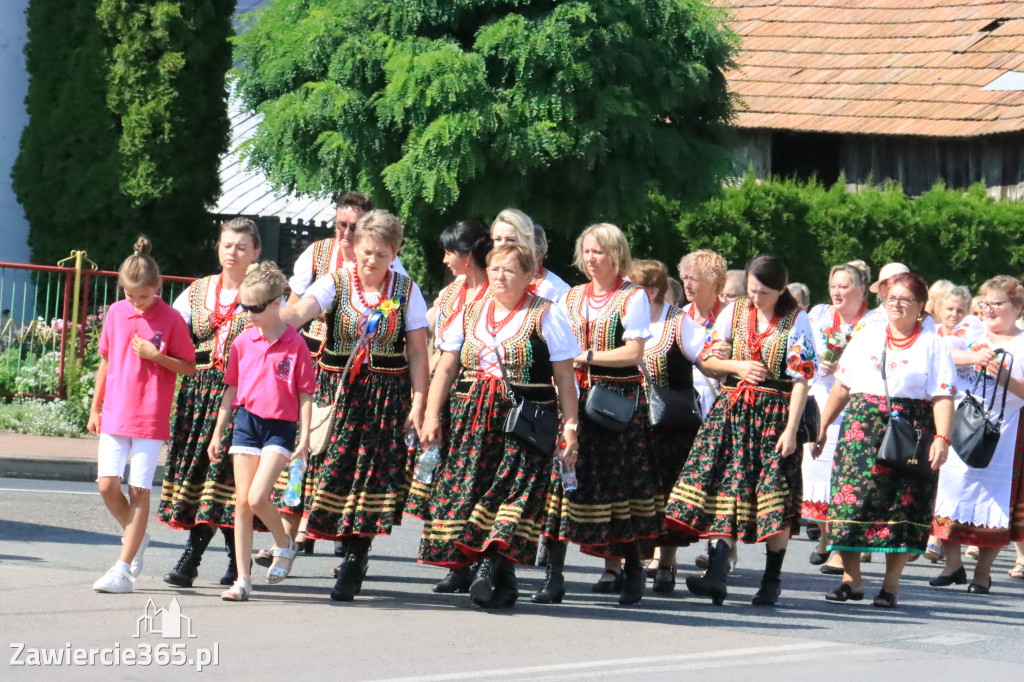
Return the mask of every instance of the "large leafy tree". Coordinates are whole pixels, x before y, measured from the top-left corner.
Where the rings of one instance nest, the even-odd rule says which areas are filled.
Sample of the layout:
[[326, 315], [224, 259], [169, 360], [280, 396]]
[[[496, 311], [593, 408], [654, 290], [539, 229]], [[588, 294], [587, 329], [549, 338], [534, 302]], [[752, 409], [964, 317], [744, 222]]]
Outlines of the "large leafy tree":
[[31, 0], [28, 12], [27, 66], [30, 77], [27, 105], [30, 120], [22, 135], [20, 153], [13, 171], [13, 185], [30, 223], [29, 241], [34, 262], [52, 263], [74, 249], [85, 249], [102, 267], [113, 268], [127, 255], [137, 233], [145, 233], [154, 241], [154, 255], [166, 273], [193, 274], [209, 268], [212, 221], [205, 208], [219, 195], [218, 161], [228, 142], [225, 76], [231, 65], [232, 0]]
[[369, 191], [380, 204], [401, 213], [411, 237], [403, 254], [423, 277], [422, 254], [432, 255], [438, 231], [447, 223], [463, 217], [489, 218], [506, 205], [522, 208], [547, 227], [557, 250], [587, 223], [603, 219], [625, 224], [648, 212], [648, 199], [655, 191], [670, 200], [692, 202], [715, 192], [728, 168], [729, 151], [723, 140], [731, 109], [723, 72], [736, 45], [719, 12], [700, 0], [447, 0], [407, 0], [385, 3], [368, 0], [276, 0], [254, 17], [251, 28], [238, 39], [240, 91], [246, 104], [266, 115], [249, 149], [250, 158], [279, 188], [324, 196], [354, 187]]

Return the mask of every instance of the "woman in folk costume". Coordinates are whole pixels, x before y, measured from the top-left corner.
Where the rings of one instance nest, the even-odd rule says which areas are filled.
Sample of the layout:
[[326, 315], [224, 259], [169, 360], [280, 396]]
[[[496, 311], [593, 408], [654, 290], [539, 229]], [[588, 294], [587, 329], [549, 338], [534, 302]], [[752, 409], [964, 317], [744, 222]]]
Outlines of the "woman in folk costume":
[[[487, 258], [493, 244], [487, 228], [476, 219], [459, 222], [445, 229], [440, 236], [441, 247], [444, 252], [444, 263], [449, 269], [455, 279], [440, 292], [434, 304], [435, 317], [434, 330], [434, 352], [432, 356], [432, 369], [442, 355], [439, 348], [441, 340], [451, 325], [457, 322], [461, 323], [461, 315], [468, 305], [482, 300], [488, 293]], [[414, 478], [404, 512], [426, 522], [430, 519], [429, 509], [434, 483], [423, 483]], [[464, 592], [470, 587], [467, 573], [450, 570], [447, 576], [433, 587], [433, 591], [440, 593]], [[449, 415], [459, 409], [460, 396], [453, 391], [449, 397], [450, 408], [441, 414], [443, 434], [449, 434]], [[437, 469], [443, 469], [445, 449]]]
[[[606, 571], [593, 589], [599, 592], [621, 591], [619, 604], [633, 604], [642, 598], [645, 579], [641, 558], [641, 541], [657, 539], [663, 528], [663, 519], [656, 506], [657, 476], [647, 442], [647, 406], [639, 366], [643, 357], [644, 342], [650, 335], [650, 306], [644, 290], [625, 279], [631, 263], [628, 243], [619, 228], [608, 223], [589, 226], [576, 241], [575, 265], [589, 277], [590, 283], [572, 288], [559, 303], [584, 351], [575, 360], [580, 388], [580, 458], [576, 470], [578, 488], [565, 493], [559, 478], [553, 474], [544, 531], [549, 551], [545, 585], [531, 598], [538, 603], [560, 603], [565, 593], [563, 571], [567, 541], [579, 545], [582, 551], [606, 558]], [[629, 408], [620, 411], [618, 429], [602, 425], [584, 409], [590, 394], [607, 395], [605, 402], [618, 396], [620, 403]], [[620, 568], [620, 557], [626, 557], [624, 575]]]
[[[855, 332], [859, 329], [868, 310], [866, 295], [871, 276], [868, 266], [862, 261], [854, 261], [832, 267], [829, 276], [829, 289], [831, 304], [823, 304], [813, 307], [808, 315], [814, 334], [819, 371], [811, 383], [809, 399], [816, 401], [819, 412], [823, 411], [830, 391], [835, 380], [834, 375], [839, 358]], [[833, 456], [837, 444], [842, 413], [834, 422], [828, 426], [828, 438], [824, 449], [818, 458], [812, 457], [809, 445], [804, 448], [802, 465], [803, 487], [802, 516], [809, 528], [816, 527], [818, 546], [810, 553], [810, 562], [813, 566], [828, 563], [823, 572], [843, 571], [838, 554], [829, 561], [831, 553], [826, 550], [825, 533]]]
[[308, 537], [345, 540], [347, 551], [330, 598], [350, 602], [361, 589], [372, 538], [390, 534], [393, 526], [399, 524], [411, 481], [411, 463], [404, 435], [421, 429], [428, 379], [428, 357], [426, 343], [426, 306], [418, 286], [407, 277], [390, 269], [404, 236], [400, 221], [385, 210], [373, 210], [360, 218], [355, 235], [356, 267], [339, 269], [315, 282], [300, 301], [285, 308], [281, 317], [297, 327], [326, 312], [329, 320], [328, 339], [318, 361], [320, 365], [315, 405], [333, 405], [336, 416], [326, 453], [305, 507]]
[[[239, 218], [222, 224], [217, 250], [221, 273], [196, 280], [172, 304], [188, 325], [196, 346], [196, 374], [183, 379], [179, 389], [164, 472], [158, 519], [172, 527], [190, 530], [185, 549], [175, 566], [164, 577], [165, 583], [180, 587], [192, 587], [202, 558], [219, 525], [224, 537], [229, 559], [228, 570], [220, 580], [221, 585], [232, 585], [237, 578], [234, 556], [234, 480], [230, 457], [211, 464], [207, 453], [225, 386], [223, 379], [231, 344], [252, 322], [240, 306], [239, 289], [248, 269], [259, 258], [261, 242], [257, 225], [251, 219]], [[231, 445], [229, 436], [225, 441], [225, 449]]]
[[726, 375], [721, 392], [700, 431], [666, 508], [667, 523], [680, 531], [714, 539], [705, 575], [688, 577], [686, 586], [694, 594], [710, 597], [717, 605], [725, 601], [729, 551], [736, 542], [766, 542], [767, 559], [759, 590], [752, 601], [756, 605], [775, 605], [781, 591], [781, 569], [790, 535], [798, 530], [801, 494], [799, 428], [808, 390], [807, 382], [815, 375], [814, 337], [807, 318], [787, 289], [787, 270], [780, 260], [768, 254], [754, 259], [746, 268], [747, 295], [724, 309], [713, 327], [713, 337], [731, 344], [731, 359], [709, 357], [703, 362], [708, 370]]
[[[527, 292], [536, 269], [534, 253], [526, 247], [512, 245], [497, 248], [488, 255], [489, 297], [469, 304], [446, 330], [440, 342], [443, 353], [433, 378], [424, 425], [424, 445], [442, 445], [446, 453], [438, 467], [420, 546], [419, 561], [449, 568], [468, 589], [473, 602], [484, 608], [510, 607], [518, 597], [514, 564], [533, 565], [553, 462], [552, 454], [504, 430], [513, 404], [511, 396], [521, 397], [557, 415], [560, 405], [563, 419], [558, 455], [566, 465], [573, 466], [576, 454], [577, 405], [572, 362], [581, 350], [562, 311], [549, 301]], [[452, 405], [450, 436], [446, 441], [442, 433], [442, 412], [453, 387], [458, 399]], [[480, 560], [475, 576], [470, 575], [469, 564]]]
[[[987, 280], [981, 287], [980, 320], [969, 326], [964, 335], [952, 335], [945, 338], [957, 367], [957, 388], [961, 399], [969, 390], [981, 401], [984, 394], [986, 409], [994, 392], [995, 414], [1003, 413], [999, 440], [991, 461], [985, 468], [973, 468], [965, 464], [954, 448], [940, 470], [932, 533], [941, 540], [946, 560], [945, 569], [929, 583], [936, 587], [968, 583], [961, 555], [961, 544], [977, 546], [979, 553], [968, 593], [988, 594], [991, 587], [991, 567], [1000, 549], [1014, 541], [1024, 540], [1024, 527], [1019, 516], [1024, 500], [1019, 477], [1023, 452], [1018, 446], [1019, 415], [1024, 403], [1024, 336], [1014, 323], [1024, 309], [1024, 286], [1015, 278], [1003, 275]], [[995, 353], [998, 348], [1009, 353], [997, 382], [1002, 356]], [[1002, 408], [1008, 371], [1009, 389]]]
[[[630, 280], [645, 288], [651, 307], [650, 337], [645, 344], [643, 364], [647, 395], [657, 388], [693, 395], [691, 418], [686, 422], [681, 414], [665, 414], [659, 423], [650, 426], [648, 434], [649, 446], [654, 454], [659, 485], [658, 507], [664, 507], [679, 476], [682, 467], [690, 453], [703, 414], [696, 399], [693, 376], [707, 337], [706, 330], [681, 309], [666, 302], [665, 295], [668, 290], [667, 266], [657, 260], [635, 260], [630, 271]], [[679, 546], [688, 544], [694, 538], [667, 532], [657, 542], [657, 568], [652, 571], [649, 564], [647, 572], [653, 580], [652, 588], [654, 592], [666, 594], [675, 591], [676, 551]]]

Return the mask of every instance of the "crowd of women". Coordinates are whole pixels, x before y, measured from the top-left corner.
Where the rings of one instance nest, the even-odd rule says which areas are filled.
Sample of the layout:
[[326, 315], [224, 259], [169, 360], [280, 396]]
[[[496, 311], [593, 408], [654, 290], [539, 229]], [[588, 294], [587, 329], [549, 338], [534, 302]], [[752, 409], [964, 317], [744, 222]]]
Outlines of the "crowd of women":
[[[639, 602], [647, 587], [665, 594], [676, 588], [677, 548], [707, 540], [702, 572], [685, 579], [688, 591], [722, 604], [739, 543], [765, 543], [765, 563], [754, 605], [774, 605], [781, 597], [787, 543], [804, 522], [819, 541], [809, 560], [842, 578], [825, 600], [863, 600], [862, 562], [881, 553], [886, 569], [873, 606], [895, 608], [905, 563], [923, 555], [946, 562], [930, 583], [937, 587], [968, 583], [961, 545], [977, 556], [968, 592], [985, 593], [991, 589], [991, 567], [999, 549], [1016, 541], [1017, 563], [1010, 576], [1024, 579], [1024, 437], [1018, 438], [1019, 411], [1024, 404], [1024, 285], [1002, 274], [986, 281], [975, 300], [963, 286], [926, 282], [898, 262], [883, 266], [876, 282], [864, 261], [837, 264], [829, 273], [829, 303], [808, 309], [809, 292], [790, 282], [781, 259], [763, 254], [736, 271], [709, 249], [689, 253], [678, 265], [678, 282], [658, 260], [633, 260], [623, 231], [611, 224], [591, 225], [577, 237], [573, 264], [587, 282], [572, 287], [545, 267], [546, 233], [521, 210], [504, 209], [489, 226], [466, 220], [446, 229], [440, 239], [452, 280], [429, 305], [398, 259], [403, 225], [356, 191], [339, 199], [334, 237], [314, 243], [297, 260], [287, 303], [283, 278], [267, 263], [246, 275], [260, 259], [259, 231], [245, 218], [223, 224], [218, 244], [222, 272], [195, 281], [175, 303], [195, 342], [195, 373], [183, 379], [177, 399], [159, 509], [159, 521], [189, 532], [184, 552], [164, 581], [189, 587], [218, 527], [228, 546], [225, 600], [244, 601], [251, 593], [252, 528], [271, 530], [275, 545], [254, 555], [272, 583], [286, 578], [298, 553], [328, 539], [341, 557], [330, 599], [352, 601], [370, 571], [369, 548], [409, 514], [423, 520], [418, 561], [448, 570], [434, 592], [465, 592], [481, 608], [508, 608], [519, 598], [515, 567], [534, 564], [542, 553], [546, 577], [531, 601], [558, 605], [567, 594], [563, 574], [568, 544], [605, 562], [592, 590], [618, 594], [621, 605]], [[987, 467], [968, 466], [952, 448], [956, 403], [968, 393], [986, 397], [986, 406], [1000, 413], [998, 443]], [[260, 340], [268, 357], [280, 324], [302, 330], [316, 379], [302, 380], [299, 356], [262, 371], [233, 356]], [[891, 421], [911, 424], [921, 449], [916, 466], [896, 465], [880, 455]], [[295, 456], [307, 465], [299, 504], [285, 502], [286, 464]], [[277, 390], [262, 374], [284, 376], [290, 388]], [[282, 391], [271, 410], [260, 391]]]

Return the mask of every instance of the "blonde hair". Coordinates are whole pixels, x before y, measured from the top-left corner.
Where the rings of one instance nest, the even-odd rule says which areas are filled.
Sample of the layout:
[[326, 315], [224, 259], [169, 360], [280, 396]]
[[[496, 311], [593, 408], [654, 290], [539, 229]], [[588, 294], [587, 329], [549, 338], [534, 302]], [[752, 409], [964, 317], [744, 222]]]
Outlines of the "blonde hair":
[[659, 305], [664, 303], [666, 293], [669, 287], [668, 269], [663, 262], [651, 259], [633, 260], [629, 273], [629, 279], [642, 287], [655, 287], [658, 291], [653, 302]]
[[1024, 285], [1016, 278], [1006, 275], [997, 275], [984, 282], [979, 290], [982, 296], [993, 290], [998, 291], [1007, 297], [1013, 306], [1020, 308], [1024, 308]]
[[162, 280], [160, 270], [154, 259], [149, 255], [152, 250], [152, 243], [144, 236], [139, 235], [133, 247], [134, 254], [125, 259], [118, 270], [118, 284], [122, 289], [128, 286], [142, 286], [159, 287]]
[[828, 281], [831, 284], [832, 277], [838, 272], [844, 272], [849, 275], [855, 287], [863, 288], [865, 294], [871, 280], [871, 274], [870, 269], [864, 261], [859, 260], [849, 261], [849, 262], [834, 266], [830, 269]]
[[936, 312], [943, 307], [946, 301], [950, 299], [957, 299], [965, 304], [965, 308], [969, 313], [971, 309], [972, 296], [969, 288], [965, 286], [955, 286], [935, 301]]
[[706, 280], [713, 283], [716, 297], [721, 294], [726, 283], [727, 263], [721, 256], [712, 250], [702, 249], [687, 254], [680, 260], [678, 267], [680, 278], [684, 277], [683, 272], [687, 269], [691, 269], [703, 275]]
[[288, 280], [273, 261], [264, 261], [249, 266], [242, 287], [248, 290], [260, 303], [270, 301], [280, 296], [285, 292]]
[[527, 246], [519, 244], [508, 244], [491, 249], [487, 256], [486, 261], [489, 267], [494, 260], [502, 260], [510, 256], [514, 256], [519, 266], [525, 273], [533, 275], [537, 270], [537, 263], [535, 251]]
[[399, 219], [388, 211], [381, 209], [375, 209], [366, 213], [358, 220], [355, 232], [355, 241], [357, 242], [364, 238], [368, 238], [376, 242], [390, 246], [397, 252], [400, 248], [404, 237], [403, 227]]
[[939, 301], [947, 295], [955, 286], [951, 281], [944, 279], [938, 279], [927, 289], [927, 300], [924, 310], [928, 315], [934, 315], [934, 310]]
[[492, 223], [489, 230], [493, 239], [493, 230], [496, 225], [501, 222], [511, 225], [516, 231], [516, 239], [517, 243], [536, 251], [535, 227], [531, 218], [521, 210], [509, 208], [501, 211], [496, 217]]
[[619, 277], [624, 277], [630, 269], [632, 262], [629, 245], [623, 233], [616, 225], [609, 223], [599, 223], [587, 227], [576, 240], [573, 265], [581, 272], [585, 272], [585, 265], [583, 259], [583, 243], [586, 237], [591, 236], [597, 240], [602, 249], [611, 260]]

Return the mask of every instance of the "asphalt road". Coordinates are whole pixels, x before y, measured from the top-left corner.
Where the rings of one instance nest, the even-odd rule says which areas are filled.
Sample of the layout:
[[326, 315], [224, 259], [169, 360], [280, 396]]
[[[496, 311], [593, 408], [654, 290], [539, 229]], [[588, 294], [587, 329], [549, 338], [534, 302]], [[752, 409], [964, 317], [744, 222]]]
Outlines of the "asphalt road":
[[[670, 597], [647, 594], [637, 607], [618, 607], [613, 596], [595, 595], [588, 590], [600, 571], [599, 562], [570, 548], [567, 571], [569, 594], [561, 606], [533, 605], [527, 598], [544, 577], [540, 569], [519, 570], [522, 599], [511, 612], [484, 612], [471, 605], [466, 595], [440, 596], [429, 591], [444, 571], [415, 563], [420, 524], [411, 518], [391, 537], [376, 540], [362, 594], [350, 605], [330, 602], [331, 568], [337, 564], [329, 543], [318, 543], [314, 557], [299, 556], [292, 575], [278, 587], [260, 584], [261, 571], [250, 603], [221, 603], [217, 581], [227, 564], [221, 539], [214, 539], [193, 589], [173, 589], [160, 579], [179, 556], [186, 534], [154, 523], [144, 571], [131, 595], [93, 594], [91, 584], [116, 559], [119, 531], [90, 484], [0, 479], [0, 636], [8, 647], [0, 679], [179, 679], [193, 676], [201, 660], [203, 679], [464, 680], [672, 680], [689, 679], [795, 681], [824, 679], [865, 680], [884, 676], [902, 680], [1019, 680], [1024, 669], [1024, 583], [1006, 577], [1014, 555], [1007, 550], [998, 559], [992, 595], [968, 595], [962, 586], [936, 590], [926, 584], [939, 568], [921, 560], [909, 566], [896, 612], [878, 611], [867, 601], [843, 606], [826, 602], [822, 595], [838, 583], [806, 562], [812, 544], [803, 538], [791, 542], [780, 606], [767, 609], [750, 606], [763, 563], [762, 547], [741, 547], [738, 573], [730, 578], [730, 597], [722, 608], [688, 595], [683, 585]], [[146, 607], [150, 597], [156, 609], [170, 609], [175, 596], [185, 619], [173, 619], [186, 630], [180, 639], [158, 634], [161, 613], [147, 633]], [[881, 566], [876, 562], [866, 566], [868, 596], [878, 589]], [[697, 547], [680, 550], [680, 581], [689, 572]], [[72, 665], [52, 666], [57, 655]], [[257, 537], [257, 547], [270, 543], [266, 535]]]

